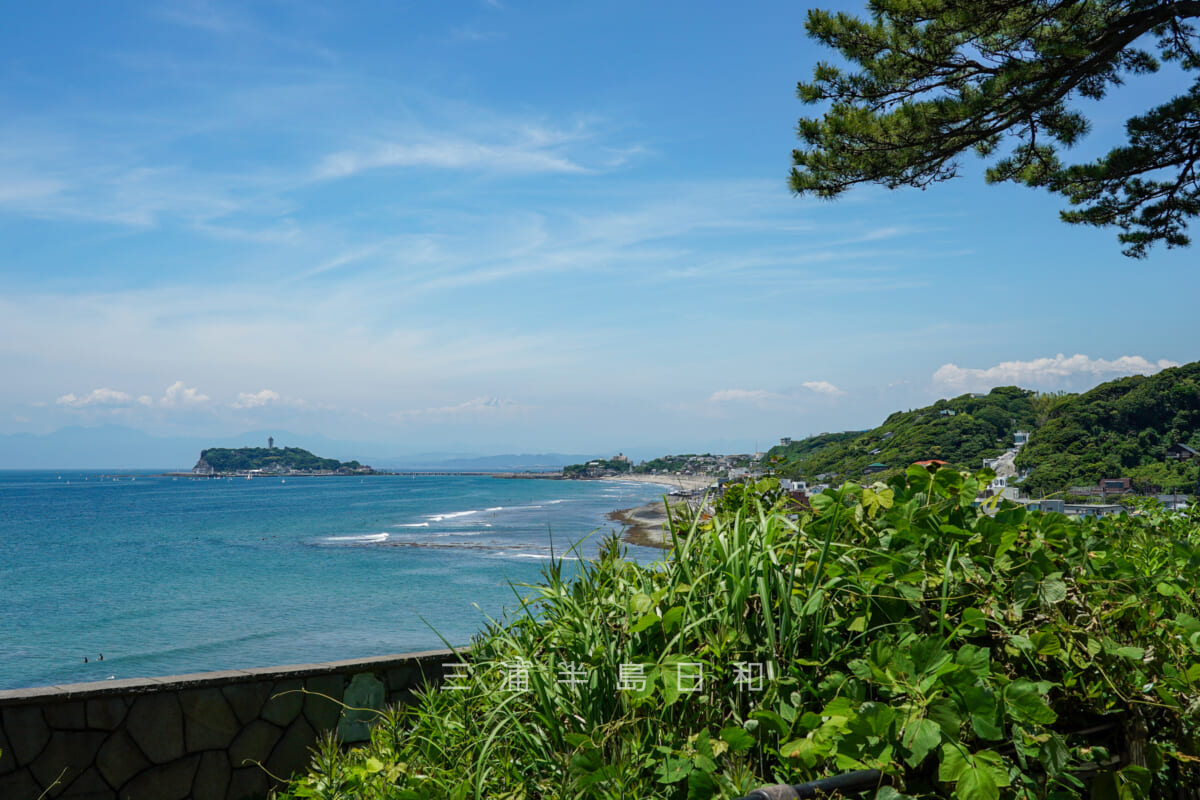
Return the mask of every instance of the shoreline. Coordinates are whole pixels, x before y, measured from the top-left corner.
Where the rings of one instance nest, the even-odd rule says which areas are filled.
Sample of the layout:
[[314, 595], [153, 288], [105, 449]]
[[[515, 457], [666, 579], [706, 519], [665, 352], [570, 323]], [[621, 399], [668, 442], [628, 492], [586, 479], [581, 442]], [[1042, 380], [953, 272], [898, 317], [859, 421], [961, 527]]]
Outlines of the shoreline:
[[585, 478], [581, 480], [621, 481], [656, 484], [686, 491], [700, 491], [715, 486], [718, 479], [710, 476], [688, 475], [651, 475], [642, 473], [594, 478]]
[[[607, 518], [624, 526], [619, 534], [623, 541], [640, 546], [666, 550], [671, 547], [669, 535], [665, 528], [668, 518], [668, 506], [672, 515], [689, 511], [703, 500], [699, 496], [667, 496], [666, 497], [637, 507], [615, 510], [608, 513]], [[630, 475], [600, 478], [595, 480], [618, 481], [630, 481], [642, 483], [651, 483], [690, 492], [702, 492], [715, 484], [716, 479], [705, 476], [687, 476]]]

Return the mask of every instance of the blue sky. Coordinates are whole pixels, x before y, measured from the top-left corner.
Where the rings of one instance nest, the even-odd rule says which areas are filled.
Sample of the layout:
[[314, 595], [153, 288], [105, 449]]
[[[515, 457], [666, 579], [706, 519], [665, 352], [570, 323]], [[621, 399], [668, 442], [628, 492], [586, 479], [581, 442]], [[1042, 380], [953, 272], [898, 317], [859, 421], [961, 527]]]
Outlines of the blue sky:
[[[827, 53], [803, 36], [805, 5], [781, 3], [482, 2], [313, 4], [298, 2], [46, 3], [8, 9], [0, 38], [0, 404], [0, 433], [45, 433], [67, 425], [124, 424], [157, 435], [215, 436], [271, 428], [389, 444], [399, 451], [748, 450], [787, 436], [875, 425], [890, 411], [993, 385], [1079, 390], [1110, 378], [1197, 359], [1197, 250], [1157, 250], [1144, 262], [1122, 257], [1114, 233], [1060, 224], [1058, 199], [1022, 188], [984, 186], [982, 161], [965, 158], [961, 178], [922, 192], [860, 188], [835, 204], [794, 198], [786, 186], [796, 119], [807, 112], [793, 91]], [[1180, 88], [1179, 78], [1163, 75], [1136, 80], [1103, 104], [1085, 103], [1094, 125], [1078, 156], [1095, 156], [1117, 140], [1126, 116]]]

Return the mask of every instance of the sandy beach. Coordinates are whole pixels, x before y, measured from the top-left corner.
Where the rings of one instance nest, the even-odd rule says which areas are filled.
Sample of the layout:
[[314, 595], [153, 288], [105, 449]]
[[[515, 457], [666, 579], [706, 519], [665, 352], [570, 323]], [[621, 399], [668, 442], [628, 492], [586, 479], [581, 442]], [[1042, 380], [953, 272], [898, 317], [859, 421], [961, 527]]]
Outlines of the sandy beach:
[[[673, 515], [687, 512], [689, 505], [699, 503], [701, 498], [668, 497], [665, 503], [662, 499], [634, 508], [617, 510], [609, 513], [608, 518], [625, 526], [621, 534], [622, 538], [629, 543], [649, 547], [666, 548], [670, 546], [670, 540], [665, 528], [668, 502]], [[630, 475], [601, 479], [620, 481], [627, 480], [659, 484], [672, 490], [679, 489], [686, 491], [703, 490], [715, 485], [716, 479], [705, 476], [648, 475]]]
[[661, 475], [639, 474], [625, 474], [627, 475], [603, 477], [598, 480], [621, 481], [629, 481], [659, 484], [672, 489], [680, 489], [688, 491], [705, 489], [716, 484], [717, 478], [708, 476], [688, 475]]

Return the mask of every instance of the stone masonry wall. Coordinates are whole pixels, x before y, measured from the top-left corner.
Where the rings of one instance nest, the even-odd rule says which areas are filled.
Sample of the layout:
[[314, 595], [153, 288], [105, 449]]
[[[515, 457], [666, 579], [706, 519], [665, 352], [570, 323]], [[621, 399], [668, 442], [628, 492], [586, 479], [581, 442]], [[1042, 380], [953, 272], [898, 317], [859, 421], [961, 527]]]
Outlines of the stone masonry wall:
[[424, 682], [440, 683], [446, 664], [459, 660], [450, 650], [338, 662], [77, 684], [0, 692], [0, 799], [35, 800], [39, 797], [138, 800], [239, 800], [264, 797], [272, 783], [269, 775], [286, 777], [306, 767], [319, 732], [335, 730], [343, 742], [365, 741], [370, 710], [409, 701]]

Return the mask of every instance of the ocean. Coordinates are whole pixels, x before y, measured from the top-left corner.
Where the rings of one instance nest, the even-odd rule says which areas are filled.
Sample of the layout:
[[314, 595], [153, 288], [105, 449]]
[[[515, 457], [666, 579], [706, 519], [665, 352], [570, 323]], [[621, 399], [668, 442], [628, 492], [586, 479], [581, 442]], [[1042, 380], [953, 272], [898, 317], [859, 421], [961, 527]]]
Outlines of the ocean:
[[[605, 513], [654, 501], [668, 489], [639, 483], [502, 479], [485, 476], [395, 476], [234, 479], [193, 479], [144, 474], [36, 471], [0, 473], [0, 689], [336, 660], [464, 645], [491, 619], [499, 619], [516, 604], [511, 584], [536, 583], [549, 557], [593, 558], [603, 537], [615, 528]], [[662, 551], [630, 545], [629, 557], [642, 563], [662, 558]]]

